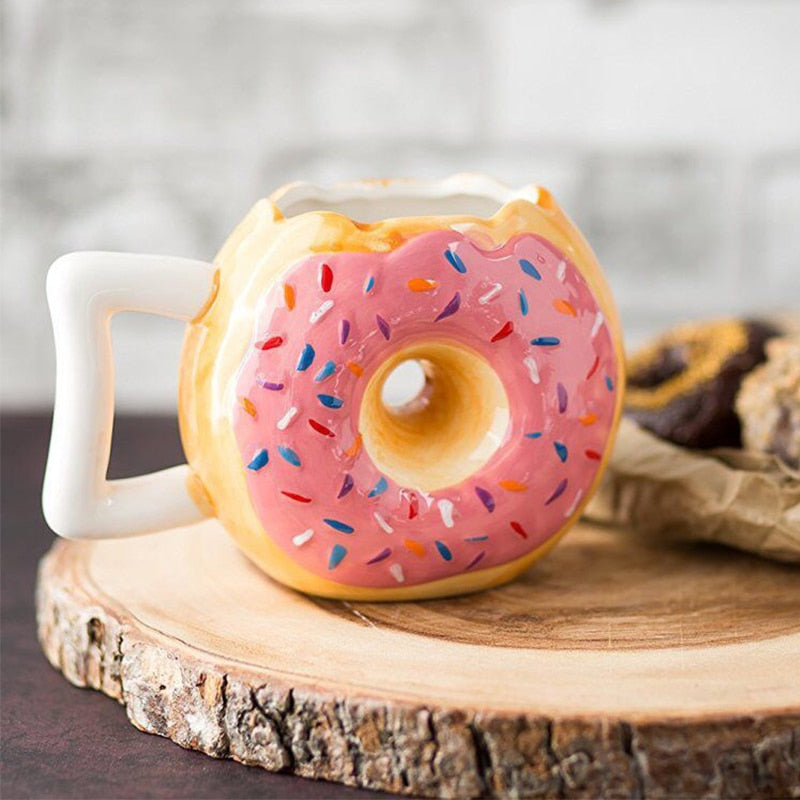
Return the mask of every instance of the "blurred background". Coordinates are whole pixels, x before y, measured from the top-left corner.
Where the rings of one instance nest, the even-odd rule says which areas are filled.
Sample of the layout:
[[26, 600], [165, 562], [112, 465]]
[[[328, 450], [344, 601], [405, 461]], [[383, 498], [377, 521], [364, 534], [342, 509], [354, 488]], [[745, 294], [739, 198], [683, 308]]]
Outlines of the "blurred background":
[[[234, 225], [257, 199], [290, 180], [332, 181], [360, 177], [437, 177], [464, 170], [484, 171], [513, 185], [535, 181], [549, 187], [593, 245], [614, 288], [630, 344], [680, 319], [800, 305], [800, 3], [793, 0], [475, 0], [334, 0], [330, 2], [245, 0], [6, 0], [2, 4], [2, 403], [4, 410], [46, 410], [52, 402], [54, 357], [43, 286], [47, 267], [59, 254], [76, 249], [107, 249], [174, 254], [210, 260]], [[174, 409], [181, 327], [178, 323], [130, 315], [114, 321], [119, 408], [157, 413]]]

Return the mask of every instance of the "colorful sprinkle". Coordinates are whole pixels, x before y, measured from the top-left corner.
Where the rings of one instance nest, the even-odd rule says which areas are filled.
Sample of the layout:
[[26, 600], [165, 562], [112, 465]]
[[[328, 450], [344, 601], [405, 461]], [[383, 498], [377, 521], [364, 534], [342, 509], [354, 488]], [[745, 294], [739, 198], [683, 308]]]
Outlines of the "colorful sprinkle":
[[363, 375], [364, 371], [363, 367], [355, 362], [349, 360], [346, 364], [347, 368], [355, 375], [360, 378]]
[[413, 492], [408, 492], [408, 502], [409, 506], [408, 511], [408, 520], [414, 519], [418, 515], [419, 511], [418, 500], [417, 495]]
[[443, 560], [447, 561], [451, 561], [453, 557], [450, 549], [442, 542], [436, 539], [435, 545], [439, 553]]
[[405, 579], [402, 567], [399, 563], [393, 563], [389, 568], [389, 572], [398, 583], [403, 583]]
[[520, 268], [521, 266], [523, 272], [532, 277], [537, 281], [541, 280], [541, 274], [531, 262], [526, 259], [521, 259], [519, 262]]
[[318, 394], [317, 397], [320, 403], [327, 408], [336, 409], [341, 408], [344, 402], [342, 399], [332, 395], [324, 394]]
[[531, 340], [529, 344], [536, 346], [548, 346], [546, 347], [556, 346], [560, 344], [560, 340], [558, 337], [550, 336], [544, 336], [540, 337], [537, 337]]
[[566, 263], [563, 259], [558, 262], [557, 271], [556, 275], [559, 282], [563, 282], [565, 278], [566, 274]]
[[485, 489], [481, 487], [475, 487], [474, 490], [479, 499], [490, 513], [495, 510], [495, 502], [493, 496]]
[[298, 409], [292, 405], [287, 411], [281, 419], [277, 422], [276, 427], [282, 431], [286, 429], [291, 423], [298, 412]]
[[300, 534], [293, 537], [292, 542], [295, 546], [299, 547], [307, 543], [314, 535], [314, 530], [309, 528]]
[[299, 494], [283, 490], [281, 490], [281, 494], [282, 494], [288, 498], [302, 503], [312, 503], [312, 499]]
[[453, 517], [454, 506], [451, 500], [445, 499], [438, 500], [438, 506], [443, 523], [448, 528], [452, 528], [454, 524]]
[[510, 524], [512, 530], [522, 538], [527, 540], [528, 535], [521, 524], [515, 521], [511, 521]]
[[375, 280], [374, 276], [369, 275], [366, 279], [363, 286], [363, 290], [364, 294], [369, 295], [373, 289], [375, 285]]
[[568, 301], [564, 299], [558, 299], [553, 302], [554, 309], [559, 313], [570, 316], [576, 317], [577, 313], [573, 305]]
[[537, 439], [542, 436], [542, 432], [530, 432], [523, 435], [527, 438], [533, 439]]
[[390, 556], [392, 552], [391, 548], [387, 547], [375, 556], [370, 559], [365, 564], [370, 565], [378, 563], [384, 560]]
[[526, 294], [524, 289], [519, 289], [519, 301], [520, 309], [522, 316], [526, 316], [529, 312], [529, 305]]
[[344, 451], [344, 455], [347, 457], [355, 457], [360, 452], [362, 445], [362, 438], [361, 434], [357, 434], [355, 438], [351, 447]]
[[390, 339], [391, 331], [390, 327], [388, 323], [384, 318], [379, 315], [375, 315], [376, 323], [381, 333], [387, 341]]
[[346, 319], [341, 319], [339, 325], [339, 338], [340, 344], [344, 345], [347, 341], [349, 336], [350, 330], [350, 322]]
[[354, 485], [354, 481], [352, 477], [349, 473], [345, 473], [343, 480], [342, 485], [337, 495], [337, 499], [341, 499], [347, 495], [353, 489]]
[[557, 385], [557, 394], [558, 408], [560, 413], [565, 413], [567, 409], [568, 405], [568, 394], [566, 388], [560, 381]]
[[313, 312], [310, 316], [309, 321], [312, 325], [317, 322], [334, 307], [334, 301], [329, 299], [323, 302], [318, 309]]
[[486, 555], [486, 551], [481, 551], [470, 561], [466, 567], [466, 571], [470, 569], [477, 565]]
[[576, 494], [572, 502], [567, 510], [565, 511], [564, 516], [567, 517], [571, 516], [575, 511], [581, 499], [583, 493], [580, 489]]
[[240, 398], [240, 403], [246, 413], [253, 418], [255, 418], [257, 414], [257, 410], [255, 405], [250, 399], [246, 397]]
[[318, 433], [326, 437], [335, 438], [335, 433], [331, 429], [315, 420], [309, 417], [308, 423], [311, 428]]
[[519, 492], [526, 491], [528, 487], [527, 484], [518, 481], [512, 480], [502, 480], [498, 482], [499, 486], [505, 490], [515, 492]]
[[491, 289], [479, 298], [479, 304], [483, 305], [487, 304], [493, 300], [499, 295], [503, 288], [502, 284], [496, 283]]
[[549, 505], [557, 499], [563, 494], [566, 489], [568, 484], [568, 480], [564, 477], [559, 483], [551, 495], [545, 503], [545, 505]]
[[259, 341], [255, 344], [255, 348], [265, 351], [276, 348], [283, 344], [284, 340], [281, 336], [273, 336], [269, 338], [261, 341]]
[[306, 343], [300, 355], [296, 368], [297, 371], [305, 371], [312, 364], [315, 357], [315, 349], [309, 344]]
[[605, 382], [606, 386], [609, 391], [613, 391], [614, 387], [613, 381], [612, 380], [610, 376], [606, 375], [605, 378]]
[[489, 535], [482, 535], [478, 536], [465, 537], [464, 541], [470, 543], [486, 541], [489, 539]]
[[330, 518], [323, 518], [323, 522], [333, 529], [337, 531], [348, 535], [353, 533], [355, 529], [348, 524], [338, 520]]
[[253, 471], [257, 471], [266, 466], [269, 460], [268, 451], [265, 449], [261, 449], [253, 456], [252, 460], [248, 463], [247, 468]]
[[413, 278], [408, 281], [407, 285], [410, 290], [414, 292], [426, 292], [435, 289], [438, 285], [437, 281], [421, 278]]
[[403, 545], [411, 552], [415, 555], [420, 558], [424, 557], [426, 553], [426, 548], [419, 542], [415, 540], [407, 538], [403, 540]]
[[503, 339], [509, 336], [513, 331], [513, 324], [511, 321], [507, 321], [491, 338], [490, 342], [494, 343]]
[[588, 380], [594, 375], [598, 368], [600, 363], [600, 359], [599, 356], [596, 356], [592, 366], [586, 376], [586, 380]]
[[580, 423], [585, 426], [589, 426], [595, 423], [598, 418], [596, 414], [591, 412], [578, 417]]
[[528, 368], [529, 376], [532, 382], [537, 385], [540, 383], [540, 376], [537, 363], [532, 356], [528, 356], [523, 360], [523, 364]]
[[447, 249], [444, 254], [451, 266], [458, 272], [462, 274], [466, 274], [467, 269], [462, 259], [455, 253]]
[[317, 373], [314, 379], [315, 382], [321, 382], [332, 375], [335, 370], [336, 365], [334, 361], [330, 360], [325, 363], [325, 364]]
[[452, 298], [445, 307], [435, 319], [434, 322], [437, 322], [454, 314], [459, 310], [461, 298], [459, 292], [456, 292]]
[[587, 449], [585, 451], [585, 455], [588, 459], [599, 461], [602, 457], [600, 453], [592, 449]]
[[385, 477], [381, 476], [381, 477], [373, 488], [368, 494], [368, 498], [373, 498], [379, 496], [385, 492], [388, 488], [388, 483]]
[[347, 554], [347, 549], [339, 544], [337, 544], [332, 548], [329, 560], [328, 567], [329, 570], [333, 570], [340, 564]]
[[288, 284], [284, 284], [283, 287], [284, 301], [286, 306], [289, 311], [293, 310], [295, 306], [295, 294], [294, 290], [292, 286]]
[[377, 523], [387, 534], [391, 534], [394, 530], [382, 516], [381, 514], [377, 512], [373, 512], [373, 516]]
[[280, 445], [278, 447], [280, 455], [290, 464], [296, 467], [301, 467], [301, 460], [295, 451], [288, 447]]
[[567, 446], [560, 442], [556, 441], [554, 444], [554, 448], [558, 456], [562, 463], [566, 462], [568, 457], [568, 450]]
[[319, 276], [319, 280], [320, 286], [323, 292], [328, 293], [331, 289], [333, 282], [333, 272], [331, 268], [328, 264], [324, 263], [320, 265]]
[[264, 379], [257, 379], [258, 385], [265, 389], [272, 391], [279, 391], [284, 388], [284, 384], [279, 382], [271, 382]]
[[601, 311], [598, 311], [595, 317], [591, 331], [590, 338], [595, 338], [598, 332], [604, 321], [604, 317]]

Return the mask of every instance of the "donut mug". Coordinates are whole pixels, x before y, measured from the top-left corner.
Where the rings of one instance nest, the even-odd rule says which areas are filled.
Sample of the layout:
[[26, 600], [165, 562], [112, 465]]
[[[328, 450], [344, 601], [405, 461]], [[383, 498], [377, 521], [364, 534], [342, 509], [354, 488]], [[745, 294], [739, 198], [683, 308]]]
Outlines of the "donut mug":
[[[516, 191], [479, 175], [459, 175], [443, 181], [369, 181], [338, 184], [326, 189], [305, 183], [289, 184], [256, 204], [223, 245], [213, 264], [166, 256], [92, 252], [67, 254], [53, 263], [46, 281], [57, 352], [56, 403], [43, 495], [45, 518], [56, 533], [74, 539], [116, 538], [167, 530], [215, 516], [249, 559], [282, 584], [318, 596], [369, 601], [429, 598], [479, 590], [513, 579], [555, 544], [582, 512], [605, 468], [619, 419], [624, 381], [620, 327], [610, 292], [590, 247], [545, 189], [532, 185]], [[114, 409], [110, 317], [121, 310], [177, 317], [188, 324], [180, 365], [179, 422], [187, 464], [136, 478], [106, 480]], [[417, 379], [416, 388], [397, 383], [403, 371]]]

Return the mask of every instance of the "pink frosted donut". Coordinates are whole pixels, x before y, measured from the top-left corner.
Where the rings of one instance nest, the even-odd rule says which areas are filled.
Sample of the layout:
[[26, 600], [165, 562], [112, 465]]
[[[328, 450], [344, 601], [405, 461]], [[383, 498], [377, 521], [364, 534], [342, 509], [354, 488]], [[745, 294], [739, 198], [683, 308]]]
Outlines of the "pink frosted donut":
[[[419, 233], [391, 252], [331, 252], [314, 255], [287, 269], [262, 298], [252, 341], [237, 377], [233, 424], [252, 505], [265, 530], [292, 560], [319, 577], [354, 586], [381, 588], [414, 585], [501, 565], [523, 557], [561, 532], [585, 500], [599, 468], [614, 424], [616, 364], [612, 337], [595, 297], [577, 268], [547, 240], [534, 234], [519, 234], [498, 249], [485, 250], [461, 233], [444, 230]], [[359, 430], [359, 413], [366, 385], [391, 354], [429, 340], [467, 348], [492, 366], [507, 396], [507, 419], [488, 459], [460, 482], [430, 491], [397, 482], [374, 462]]]

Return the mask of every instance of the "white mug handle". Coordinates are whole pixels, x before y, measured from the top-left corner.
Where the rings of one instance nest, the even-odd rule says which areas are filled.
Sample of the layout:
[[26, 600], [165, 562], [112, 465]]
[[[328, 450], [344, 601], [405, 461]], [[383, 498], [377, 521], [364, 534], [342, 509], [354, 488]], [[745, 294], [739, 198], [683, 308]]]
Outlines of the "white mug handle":
[[62, 256], [51, 265], [47, 278], [47, 295], [54, 329], [57, 363], [56, 391], [51, 439], [43, 489], [43, 512], [50, 527], [61, 536], [73, 539], [121, 538], [189, 524], [204, 518], [186, 487], [192, 473], [187, 464], [131, 478], [109, 481], [106, 476], [110, 454], [114, 412], [114, 370], [110, 320], [119, 311], [138, 311], [191, 321], [211, 298], [215, 268], [212, 264], [176, 257], [105, 252], [79, 252]]

